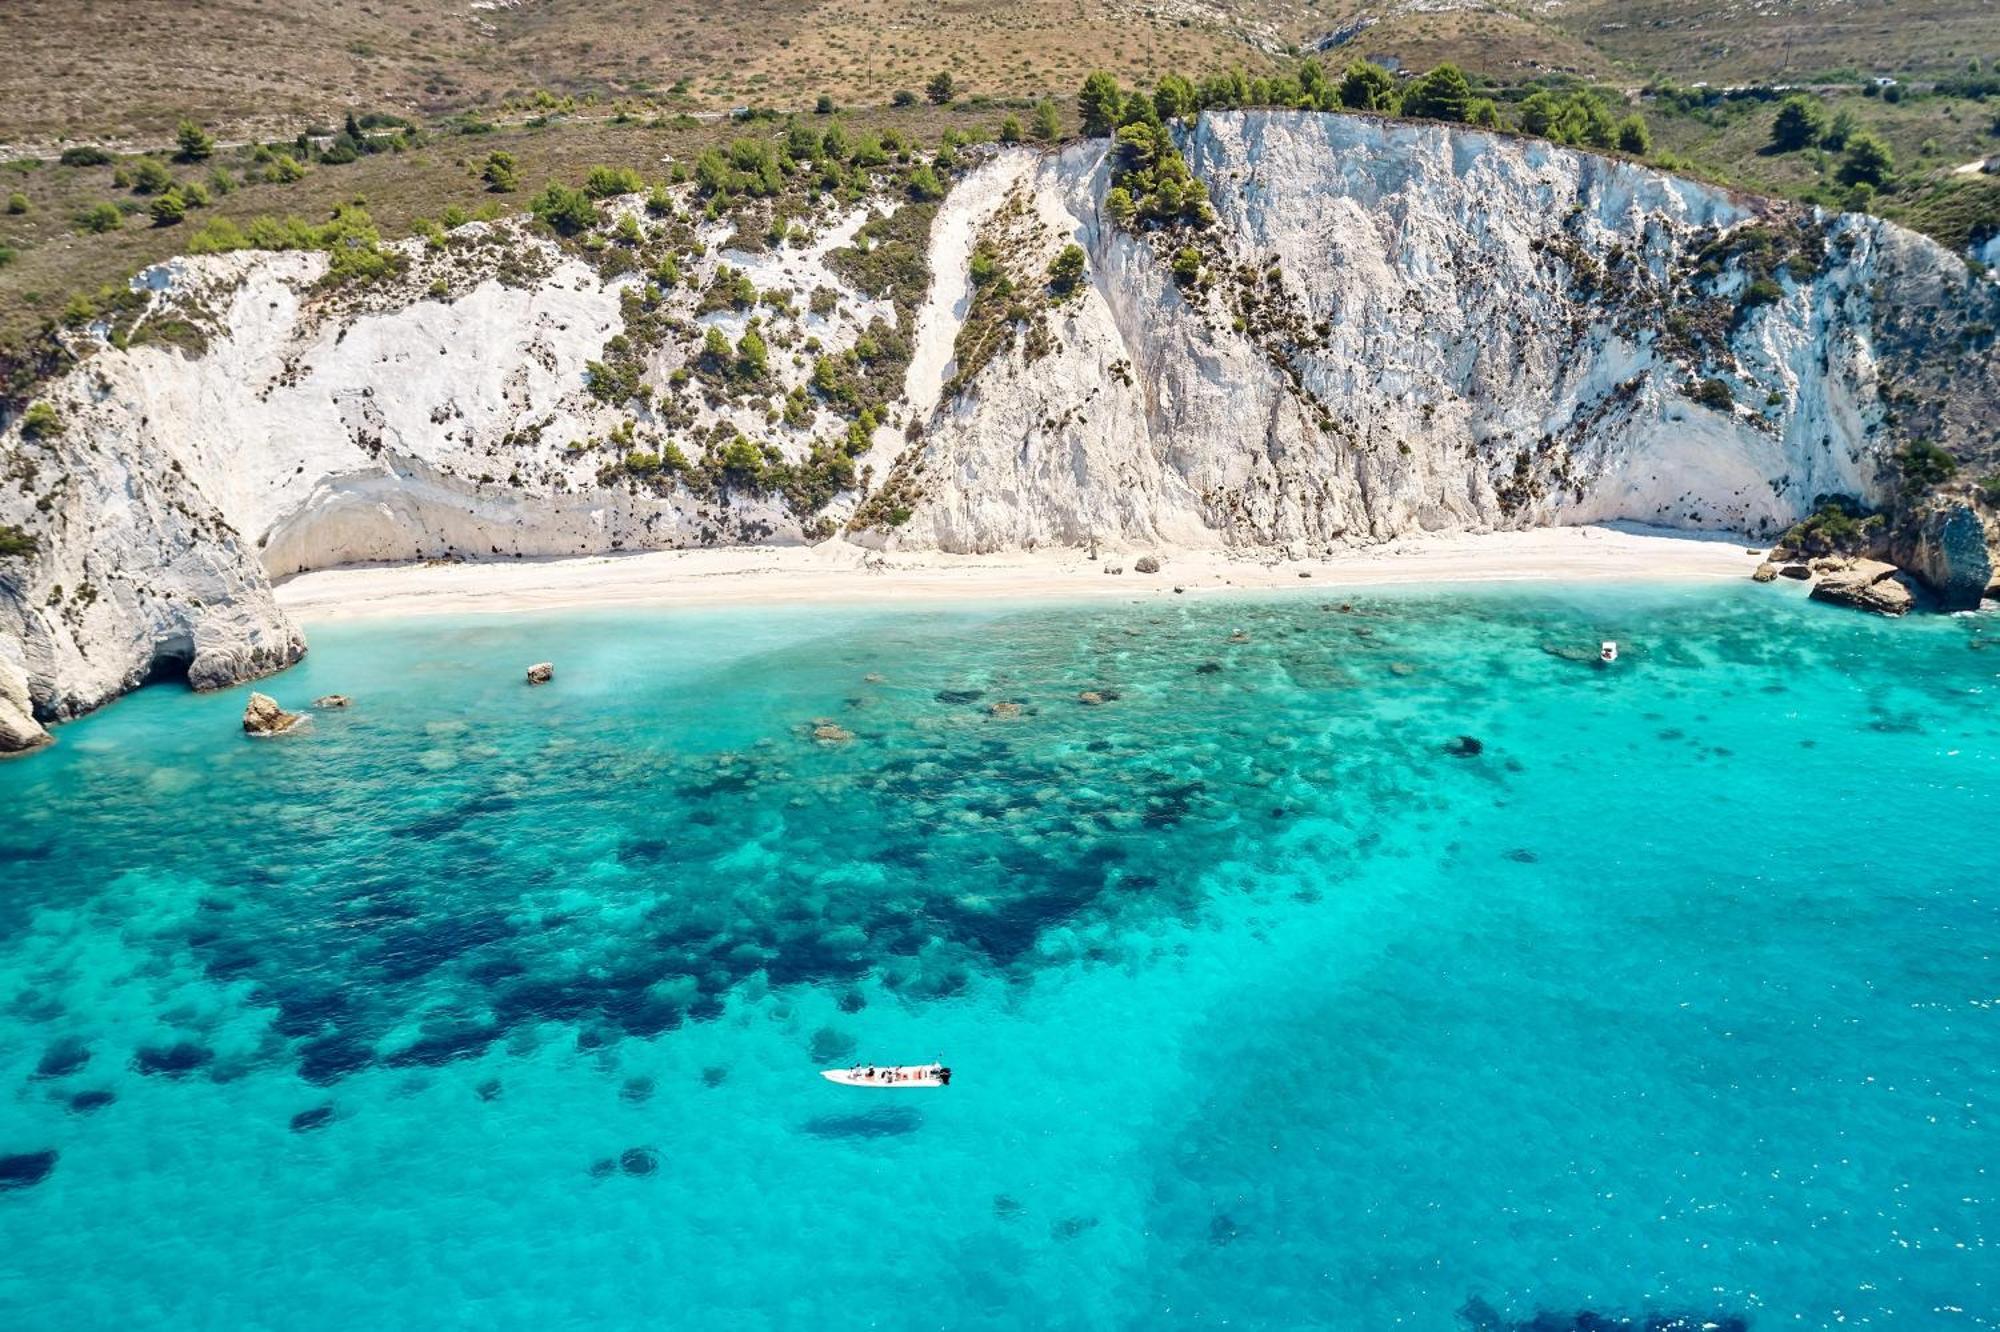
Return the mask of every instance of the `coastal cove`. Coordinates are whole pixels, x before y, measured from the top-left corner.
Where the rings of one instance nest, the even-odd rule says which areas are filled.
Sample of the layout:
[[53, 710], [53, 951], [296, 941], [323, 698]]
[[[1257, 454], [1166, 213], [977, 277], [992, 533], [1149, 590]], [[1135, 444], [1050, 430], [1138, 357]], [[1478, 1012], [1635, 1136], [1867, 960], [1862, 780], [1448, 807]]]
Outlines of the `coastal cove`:
[[[336, 691], [355, 701], [271, 740], [240, 733], [247, 685], [204, 695], [155, 685], [57, 730], [58, 744], [0, 770], [0, 1073], [0, 1303], [11, 1327], [392, 1327], [453, 1310], [493, 1327], [938, 1325], [1511, 1328], [1542, 1315], [1679, 1313], [1742, 1327], [1993, 1327], [1986, 1114], [2000, 1086], [1988, 829], [2000, 804], [2000, 624], [1991, 612], [1885, 621], [1752, 584], [1742, 544], [1559, 530], [1405, 546], [1390, 558], [1246, 567], [1179, 553], [1141, 577], [1131, 552], [999, 557], [988, 582], [899, 554], [883, 569], [812, 566], [809, 551], [324, 571], [277, 589], [313, 641], [302, 663], [257, 685], [291, 708]], [[908, 1094], [831, 1086], [821, 1066], [941, 1057], [955, 1068], [950, 1088]], [[528, 689], [521, 668], [548, 658], [555, 680]]]

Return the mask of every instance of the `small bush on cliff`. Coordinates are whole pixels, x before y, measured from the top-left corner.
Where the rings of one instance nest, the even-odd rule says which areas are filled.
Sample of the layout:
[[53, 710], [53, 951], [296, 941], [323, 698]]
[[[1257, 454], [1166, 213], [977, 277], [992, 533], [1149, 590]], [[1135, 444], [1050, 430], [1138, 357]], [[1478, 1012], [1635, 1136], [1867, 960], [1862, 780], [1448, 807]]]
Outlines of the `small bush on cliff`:
[[1949, 452], [1927, 440], [1913, 441], [1897, 452], [1894, 459], [1901, 482], [1902, 495], [1906, 499], [1913, 499], [1930, 489], [1951, 479], [1957, 471], [1957, 461]]
[[51, 404], [45, 401], [36, 401], [29, 406], [22, 419], [22, 433], [28, 439], [45, 439], [60, 435], [65, 427], [59, 415]]
[[1708, 378], [1693, 386], [1689, 394], [1696, 401], [1716, 411], [1731, 412], [1735, 405], [1733, 394], [1726, 382], [1718, 378]]
[[1074, 291], [1083, 277], [1086, 269], [1086, 254], [1080, 246], [1073, 243], [1067, 245], [1049, 265], [1050, 287], [1058, 297], [1066, 297]]
[[0, 524], [0, 558], [6, 558], [32, 555], [37, 550], [37, 542], [35, 537], [16, 526]]
[[1779, 543], [1795, 552], [1808, 555], [1857, 554], [1869, 546], [1886, 525], [1886, 517], [1872, 511], [1851, 496], [1836, 494], [1817, 496], [1815, 513], [1788, 530]]

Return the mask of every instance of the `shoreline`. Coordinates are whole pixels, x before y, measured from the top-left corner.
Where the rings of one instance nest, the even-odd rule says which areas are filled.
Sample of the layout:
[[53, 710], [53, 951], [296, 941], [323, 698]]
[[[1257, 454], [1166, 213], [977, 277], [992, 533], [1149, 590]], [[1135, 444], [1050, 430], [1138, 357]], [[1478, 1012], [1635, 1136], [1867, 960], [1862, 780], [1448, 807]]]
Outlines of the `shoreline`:
[[[736, 547], [526, 560], [347, 566], [295, 575], [275, 585], [278, 605], [303, 623], [450, 614], [516, 613], [589, 608], [685, 607], [978, 600], [1046, 601], [1191, 595], [1278, 590], [1336, 590], [1457, 583], [1722, 581], [1747, 578], [1757, 561], [1744, 537], [1618, 524], [1476, 534], [1419, 535], [1315, 558], [1287, 559], [1279, 551], [1159, 550], [1160, 572], [1140, 575], [1131, 567], [1147, 550], [1104, 551], [1095, 562], [1081, 549], [961, 555], [932, 552], [876, 552], [839, 541], [797, 547]], [[1123, 567], [1123, 577], [1107, 576], [1106, 567]]]

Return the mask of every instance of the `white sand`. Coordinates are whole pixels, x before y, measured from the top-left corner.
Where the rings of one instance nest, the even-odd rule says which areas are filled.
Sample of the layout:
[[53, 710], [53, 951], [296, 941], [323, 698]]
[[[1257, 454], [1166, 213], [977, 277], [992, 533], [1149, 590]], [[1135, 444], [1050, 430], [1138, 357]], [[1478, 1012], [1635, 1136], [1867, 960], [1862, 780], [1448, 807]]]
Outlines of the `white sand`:
[[[1305, 561], [1206, 551], [1161, 553], [1162, 571], [1144, 576], [1131, 569], [1141, 551], [1107, 552], [1095, 563], [1078, 550], [966, 556], [923, 552], [879, 554], [836, 541], [813, 547], [752, 547], [553, 560], [350, 567], [302, 574], [278, 585], [278, 602], [302, 621], [477, 612], [514, 612], [583, 607], [846, 603], [884, 601], [1042, 601], [1090, 597], [1140, 598], [1268, 588], [1315, 592], [1395, 585], [1536, 581], [1554, 582], [1719, 580], [1746, 577], [1758, 562], [1740, 538], [1623, 527], [1580, 527], [1475, 535], [1423, 536]], [[1107, 576], [1106, 566], [1124, 567], [1124, 576]]]

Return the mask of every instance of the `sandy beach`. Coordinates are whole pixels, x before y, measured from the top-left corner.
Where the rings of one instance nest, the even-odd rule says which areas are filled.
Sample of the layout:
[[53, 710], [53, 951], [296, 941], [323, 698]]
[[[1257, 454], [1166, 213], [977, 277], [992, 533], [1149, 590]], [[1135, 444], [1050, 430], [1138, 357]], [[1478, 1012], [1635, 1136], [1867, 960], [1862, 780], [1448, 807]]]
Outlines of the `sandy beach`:
[[1212, 551], [1165, 551], [1158, 574], [1138, 574], [1132, 566], [1145, 551], [1104, 551], [1096, 562], [1079, 550], [962, 555], [927, 552], [878, 553], [835, 541], [812, 547], [749, 547], [562, 559], [347, 567], [298, 575], [277, 586], [280, 605], [304, 621], [438, 614], [521, 612], [581, 607], [680, 606], [924, 600], [1127, 598], [1277, 589], [1304, 591], [1450, 583], [1717, 580], [1746, 577], [1758, 562], [1740, 537], [1625, 527], [1590, 526], [1487, 534], [1423, 536], [1306, 559]]

